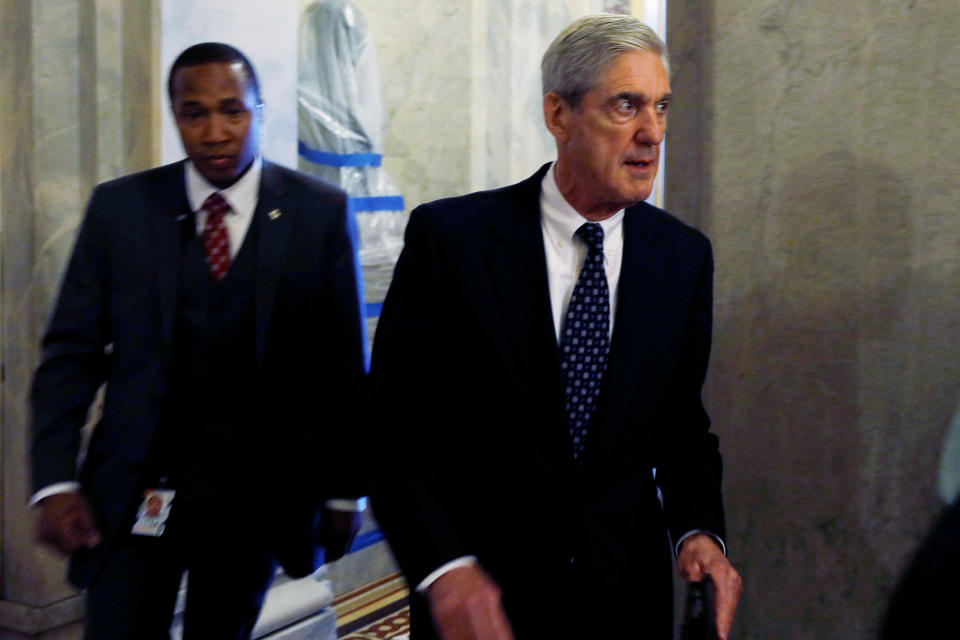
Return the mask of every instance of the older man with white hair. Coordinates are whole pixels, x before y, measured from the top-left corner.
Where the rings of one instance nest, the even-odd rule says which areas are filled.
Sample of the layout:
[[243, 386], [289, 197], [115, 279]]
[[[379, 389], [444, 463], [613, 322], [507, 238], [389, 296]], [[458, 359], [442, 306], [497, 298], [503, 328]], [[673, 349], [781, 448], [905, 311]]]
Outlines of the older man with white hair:
[[664, 44], [645, 24], [629, 16], [593, 15], [572, 23], [550, 46], [542, 62], [544, 119], [557, 144], [557, 160], [515, 186], [425, 204], [411, 214], [404, 249], [380, 320], [371, 377], [386, 471], [373, 494], [375, 511], [416, 594], [412, 603], [413, 638], [474, 639], [672, 637], [671, 535], [680, 573], [687, 581], [710, 577], [716, 588], [716, 624], [719, 637], [726, 639], [740, 592], [740, 577], [725, 557], [720, 454], [700, 397], [710, 351], [713, 260], [706, 236], [646, 202], [657, 174], [671, 93]]

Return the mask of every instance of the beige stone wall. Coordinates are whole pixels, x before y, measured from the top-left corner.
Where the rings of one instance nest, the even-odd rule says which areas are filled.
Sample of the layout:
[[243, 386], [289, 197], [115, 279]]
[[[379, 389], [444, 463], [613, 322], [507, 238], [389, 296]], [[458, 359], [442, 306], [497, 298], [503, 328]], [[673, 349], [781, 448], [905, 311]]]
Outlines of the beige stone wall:
[[716, 253], [715, 340], [707, 398], [725, 456], [731, 556], [744, 572], [746, 586], [735, 638], [872, 639], [896, 576], [940, 507], [935, 491], [939, 451], [960, 391], [960, 174], [957, 170], [960, 145], [960, 40], [957, 36], [960, 6], [956, 1], [820, 0], [670, 0], [667, 30], [674, 56], [676, 108], [671, 117], [667, 165], [667, 206], [711, 235]]

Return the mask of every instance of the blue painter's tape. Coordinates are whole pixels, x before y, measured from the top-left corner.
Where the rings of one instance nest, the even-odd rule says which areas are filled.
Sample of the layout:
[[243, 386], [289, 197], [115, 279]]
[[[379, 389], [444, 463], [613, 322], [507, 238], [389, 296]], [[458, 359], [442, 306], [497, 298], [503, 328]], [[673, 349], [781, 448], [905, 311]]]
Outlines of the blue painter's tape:
[[382, 155], [373, 153], [361, 153], [339, 154], [316, 150], [309, 147], [302, 141], [298, 141], [298, 154], [311, 162], [328, 166], [339, 167], [356, 167], [371, 166], [376, 167], [381, 166], [382, 160]]
[[350, 554], [371, 546], [384, 539], [384, 534], [379, 528], [371, 531], [358, 535], [354, 540], [350, 548]]
[[404, 209], [404, 201], [402, 196], [395, 196], [348, 197], [352, 211], [364, 211], [368, 212], [375, 211], [400, 211]]
[[367, 318], [379, 317], [381, 315], [383, 304], [382, 302], [369, 302], [365, 304], [366, 309], [365, 312]]
[[[379, 528], [356, 536], [347, 553], [354, 553], [371, 546], [385, 539], [383, 532]], [[325, 549], [321, 546], [316, 546], [314, 553], [314, 558], [315, 566], [319, 566], [325, 563], [326, 559]]]

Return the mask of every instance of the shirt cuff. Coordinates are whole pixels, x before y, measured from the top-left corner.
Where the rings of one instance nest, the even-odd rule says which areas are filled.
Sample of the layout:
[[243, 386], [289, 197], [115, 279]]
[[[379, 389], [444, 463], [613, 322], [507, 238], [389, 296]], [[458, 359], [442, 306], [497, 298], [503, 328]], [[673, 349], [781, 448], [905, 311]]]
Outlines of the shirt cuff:
[[325, 505], [328, 509], [340, 511], [355, 512], [361, 512], [365, 510], [367, 506], [367, 497], [361, 497], [356, 499], [337, 498], [326, 500]]
[[725, 557], [727, 553], [726, 547], [724, 541], [718, 536], [708, 531], [695, 529], [684, 534], [675, 545], [675, 552], [676, 556], [679, 556], [680, 550], [683, 543], [686, 539], [696, 534], [704, 534], [712, 538], [720, 547]]
[[35, 507], [40, 501], [49, 496], [61, 493], [77, 492], [80, 488], [79, 482], [71, 481], [65, 481], [46, 486], [35, 493], [31, 496], [28, 502], [28, 507]]
[[454, 569], [469, 566], [477, 565], [477, 558], [473, 555], [460, 557], [446, 563], [426, 576], [416, 587], [416, 591], [422, 594], [439, 578], [446, 573]]

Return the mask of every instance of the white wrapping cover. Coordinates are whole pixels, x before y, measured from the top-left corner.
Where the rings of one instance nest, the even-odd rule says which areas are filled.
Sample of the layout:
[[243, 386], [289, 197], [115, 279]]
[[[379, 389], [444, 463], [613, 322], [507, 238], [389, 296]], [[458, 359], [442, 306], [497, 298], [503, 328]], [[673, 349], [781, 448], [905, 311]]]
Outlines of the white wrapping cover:
[[[364, 18], [350, 0], [318, 0], [305, 9], [300, 24], [298, 100], [301, 153], [298, 168], [338, 185], [354, 198], [400, 195], [396, 186], [382, 166], [333, 166], [347, 154], [382, 154], [385, 125], [375, 48], [368, 35]], [[382, 301], [403, 242], [406, 215], [404, 211], [379, 210], [375, 211], [358, 211], [356, 217], [360, 235], [360, 260], [364, 274], [365, 295], [368, 301]], [[327, 164], [310, 160], [311, 153], [303, 148], [337, 155]]]
[[960, 497], [960, 405], [958, 405], [951, 422], [941, 452], [938, 479], [938, 491], [941, 498], [946, 504], [951, 504]]

